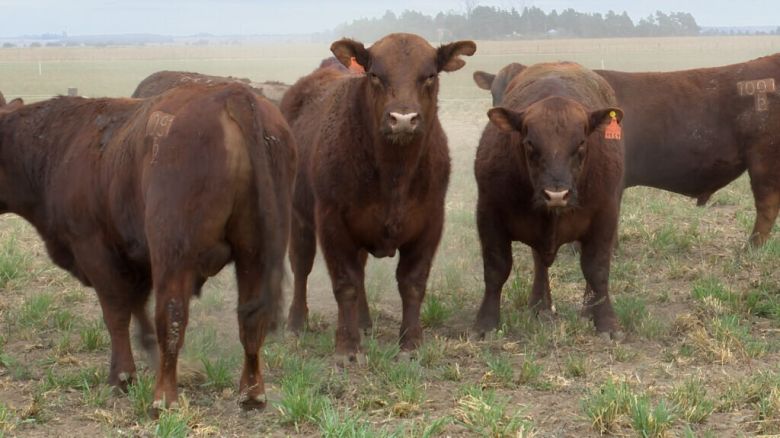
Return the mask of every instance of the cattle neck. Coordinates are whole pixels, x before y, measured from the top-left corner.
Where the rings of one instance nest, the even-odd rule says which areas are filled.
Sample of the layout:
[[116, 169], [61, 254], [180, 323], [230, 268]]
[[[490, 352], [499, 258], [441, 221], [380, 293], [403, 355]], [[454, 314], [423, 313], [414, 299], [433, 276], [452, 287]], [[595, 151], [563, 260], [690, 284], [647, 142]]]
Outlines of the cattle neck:
[[418, 173], [419, 167], [426, 153], [430, 130], [433, 124], [429, 122], [428, 129], [407, 143], [395, 143], [389, 140], [380, 133], [379, 122], [380, 118], [373, 106], [365, 103], [369, 102], [368, 95], [368, 80], [364, 80], [359, 100], [362, 104], [360, 110], [364, 125], [373, 128], [365, 130], [372, 134], [368, 145], [369, 155], [373, 160], [373, 165], [379, 178], [379, 187], [382, 197], [393, 204], [400, 203], [404, 195], [409, 192], [412, 182]]

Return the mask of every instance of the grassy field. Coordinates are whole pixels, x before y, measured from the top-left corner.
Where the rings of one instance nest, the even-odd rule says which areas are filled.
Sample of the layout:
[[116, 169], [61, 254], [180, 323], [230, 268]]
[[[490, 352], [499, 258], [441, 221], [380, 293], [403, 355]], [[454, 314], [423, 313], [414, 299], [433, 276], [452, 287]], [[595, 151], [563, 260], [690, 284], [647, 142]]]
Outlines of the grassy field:
[[[707, 207], [697, 208], [693, 200], [657, 190], [633, 187], [625, 195], [610, 284], [615, 306], [627, 336], [620, 344], [602, 340], [577, 314], [584, 284], [576, 255], [563, 247], [551, 271], [551, 284], [558, 314], [553, 320], [538, 320], [525, 308], [532, 277], [530, 250], [516, 243], [514, 271], [503, 291], [502, 328], [486, 341], [467, 337], [482, 295], [482, 268], [474, 217], [476, 191], [471, 164], [491, 99], [473, 84], [471, 74], [476, 68], [493, 72], [508, 62], [575, 60], [589, 67], [637, 71], [679, 69], [739, 62], [780, 51], [779, 37], [482, 42], [463, 70], [442, 77], [440, 116], [450, 140], [453, 174], [447, 201], [447, 225], [431, 277], [423, 313], [426, 342], [413, 360], [399, 360], [396, 341], [401, 304], [393, 281], [396, 259], [370, 260], [367, 284], [375, 330], [364, 342], [368, 365], [343, 370], [332, 367], [335, 305], [323, 264], [318, 260], [310, 280], [312, 330], [298, 338], [279, 332], [264, 347], [269, 407], [262, 413], [241, 413], [236, 388], [242, 355], [235, 321], [236, 291], [230, 268], [206, 284], [202, 299], [194, 301], [180, 371], [181, 408], [153, 421], [147, 416], [154, 376], [138, 354], [141, 376], [127, 394], [114, 394], [106, 384], [109, 343], [94, 293], [49, 263], [42, 244], [32, 228], [17, 216], [0, 217], [0, 435], [160, 436], [427, 436], [639, 436], [730, 437], [780, 434], [780, 249], [780, 231], [759, 251], [744, 246], [755, 215], [747, 178], [743, 177], [714, 195]], [[145, 75], [164, 68], [292, 82], [329, 56], [326, 45], [276, 46], [0, 49], [0, 90], [9, 97], [23, 96], [30, 102], [75, 87], [86, 96], [128, 96]]]

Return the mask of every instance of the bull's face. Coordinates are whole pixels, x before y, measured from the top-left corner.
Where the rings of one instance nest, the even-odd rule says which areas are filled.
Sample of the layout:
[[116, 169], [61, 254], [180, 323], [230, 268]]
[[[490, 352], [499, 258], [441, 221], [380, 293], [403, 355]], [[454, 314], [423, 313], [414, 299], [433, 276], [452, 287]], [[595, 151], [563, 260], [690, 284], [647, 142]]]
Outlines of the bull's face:
[[373, 109], [373, 116], [380, 135], [389, 143], [403, 145], [422, 137], [435, 117], [439, 84], [438, 75], [441, 71], [451, 72], [460, 69], [465, 63], [459, 56], [464, 55], [471, 56], [476, 50], [476, 45], [471, 41], [461, 41], [434, 48], [426, 41], [418, 36], [410, 34], [391, 34], [378, 41], [368, 49], [364, 48], [363, 44], [349, 39], [342, 39], [332, 44], [331, 50], [343, 65], [349, 66], [353, 59], [365, 69], [366, 73], [364, 80], [368, 89], [367, 93]]
[[577, 188], [583, 169], [586, 166], [589, 148], [601, 146], [602, 142], [590, 136], [596, 129], [610, 120], [610, 113], [614, 113], [619, 122], [622, 117], [622, 111], [617, 108], [607, 108], [589, 112], [579, 102], [559, 97], [550, 97], [532, 104], [522, 112], [517, 112], [501, 107], [491, 109], [488, 113], [490, 120], [503, 132], [519, 131], [521, 143], [513, 146], [522, 149], [518, 152], [524, 159], [527, 173], [534, 191], [534, 200], [537, 205], [553, 209], [574, 208], [578, 206]]

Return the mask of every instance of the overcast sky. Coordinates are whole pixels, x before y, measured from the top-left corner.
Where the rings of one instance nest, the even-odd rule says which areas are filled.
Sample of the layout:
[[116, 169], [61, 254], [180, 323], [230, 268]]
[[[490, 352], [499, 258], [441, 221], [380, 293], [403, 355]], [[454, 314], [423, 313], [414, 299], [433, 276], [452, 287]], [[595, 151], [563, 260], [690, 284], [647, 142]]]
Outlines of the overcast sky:
[[635, 22], [657, 10], [690, 12], [701, 26], [753, 26], [780, 25], [780, 1], [776, 0], [560, 0], [415, 0], [376, 1], [372, 0], [338, 0], [332, 1], [310, 0], [28, 0], [0, 0], [0, 37], [12, 37], [17, 35], [66, 32], [71, 35], [84, 35], [130, 33], [148, 33], [178, 35], [189, 35], [199, 33], [226, 34], [278, 34], [319, 32], [332, 29], [339, 24], [359, 18], [380, 16], [388, 9], [398, 13], [410, 8], [430, 15], [442, 11], [465, 12], [469, 6], [486, 5], [521, 9], [526, 6], [537, 6], [548, 12], [553, 9], [560, 11], [569, 7], [584, 12], [626, 11]]

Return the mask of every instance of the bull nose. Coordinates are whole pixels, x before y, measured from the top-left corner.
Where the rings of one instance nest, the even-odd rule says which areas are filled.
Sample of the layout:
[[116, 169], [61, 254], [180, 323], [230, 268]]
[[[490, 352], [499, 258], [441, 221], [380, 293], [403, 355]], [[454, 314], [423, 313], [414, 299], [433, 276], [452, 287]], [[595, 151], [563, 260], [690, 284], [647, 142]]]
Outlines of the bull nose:
[[545, 189], [544, 192], [546, 202], [548, 207], [565, 207], [568, 202], [570, 191], [568, 190], [564, 190], [556, 191]]
[[388, 116], [390, 127], [394, 133], [403, 132], [410, 132], [415, 130], [420, 120], [419, 114], [415, 112], [402, 114], [397, 112], [390, 112]]

